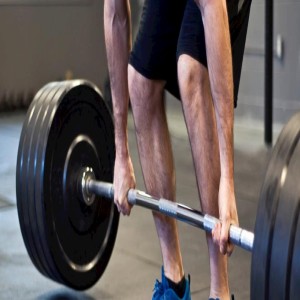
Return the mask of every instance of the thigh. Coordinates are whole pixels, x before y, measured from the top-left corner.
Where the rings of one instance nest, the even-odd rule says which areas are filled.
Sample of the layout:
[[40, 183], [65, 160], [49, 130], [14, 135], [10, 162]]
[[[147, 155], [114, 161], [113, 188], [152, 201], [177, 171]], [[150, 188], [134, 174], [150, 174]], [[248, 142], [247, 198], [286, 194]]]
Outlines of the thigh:
[[[246, 38], [251, 2], [251, 0], [227, 0], [227, 5], [230, 29], [230, 33], [232, 50], [233, 72], [234, 88], [234, 104], [237, 105], [237, 98], [239, 86], [241, 70]], [[201, 14], [199, 9], [193, 0], [188, 0], [183, 18], [182, 24], [177, 47], [177, 58], [182, 54], [187, 54], [199, 62], [207, 68], [207, 63], [205, 39], [204, 29]]]
[[131, 106], [135, 121], [135, 124], [138, 130], [144, 127], [147, 127], [152, 120], [163, 105], [163, 94], [165, 82], [164, 80], [149, 79], [136, 70], [133, 66], [129, 65], [128, 70], [128, 80], [129, 94]]
[[207, 67], [206, 51], [204, 29], [201, 13], [194, 0], [187, 0], [187, 2], [181, 27], [177, 48], [177, 59], [180, 55], [184, 54], [188, 55], [199, 62], [204, 66]]
[[140, 23], [139, 29], [130, 58], [130, 64], [140, 73], [148, 79], [152, 79], [167, 80], [170, 73], [177, 74], [176, 63], [176, 47], [186, 0], [145, 0]]

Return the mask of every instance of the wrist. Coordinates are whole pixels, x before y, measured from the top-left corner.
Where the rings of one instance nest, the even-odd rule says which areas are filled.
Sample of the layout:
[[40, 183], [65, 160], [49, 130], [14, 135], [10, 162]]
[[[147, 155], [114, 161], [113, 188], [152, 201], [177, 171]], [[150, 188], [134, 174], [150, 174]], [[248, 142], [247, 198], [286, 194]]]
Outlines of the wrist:
[[233, 176], [227, 175], [228, 174], [224, 175], [221, 175], [220, 180], [220, 185], [225, 185], [229, 190], [234, 191], [234, 180]]
[[129, 156], [129, 149], [127, 141], [122, 141], [124, 142], [117, 141], [119, 142], [115, 142], [116, 158], [127, 159]]
[[115, 124], [115, 144], [116, 156], [121, 158], [129, 156], [128, 135], [126, 126], [124, 126], [124, 123], [122, 126]]

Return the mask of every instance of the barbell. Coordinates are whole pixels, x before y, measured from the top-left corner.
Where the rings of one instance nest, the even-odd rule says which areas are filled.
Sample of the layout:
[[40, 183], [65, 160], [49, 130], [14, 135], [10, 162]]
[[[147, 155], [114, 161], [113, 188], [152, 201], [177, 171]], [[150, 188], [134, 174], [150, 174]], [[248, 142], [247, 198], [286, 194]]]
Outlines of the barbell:
[[[114, 191], [112, 185], [115, 154], [113, 120], [101, 93], [93, 83], [83, 80], [48, 83], [37, 93], [28, 110], [23, 126], [19, 144], [16, 175], [17, 208], [22, 235], [28, 253], [35, 267], [45, 276], [57, 282], [78, 290], [87, 289], [97, 282], [106, 268], [112, 253], [118, 228], [119, 214], [112, 200]], [[251, 279], [251, 299], [298, 299], [300, 295], [300, 227], [299, 215], [300, 207], [300, 188], [298, 184], [300, 167], [300, 147], [298, 142], [300, 135], [300, 112], [287, 123], [282, 131], [274, 148], [262, 188], [258, 208], [254, 233], [232, 225], [229, 234], [230, 242], [252, 252]], [[210, 232], [218, 220], [182, 204], [172, 202], [166, 199], [158, 199], [141, 191], [131, 189], [128, 194], [129, 203], [159, 212]]]

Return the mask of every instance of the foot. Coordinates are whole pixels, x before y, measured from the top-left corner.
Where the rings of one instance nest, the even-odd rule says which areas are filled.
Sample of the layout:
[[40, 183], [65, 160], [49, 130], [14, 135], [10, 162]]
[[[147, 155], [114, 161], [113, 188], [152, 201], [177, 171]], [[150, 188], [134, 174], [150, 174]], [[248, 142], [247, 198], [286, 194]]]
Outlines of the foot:
[[184, 294], [182, 298], [179, 297], [173, 289], [169, 287], [168, 281], [166, 277], [165, 276], [163, 266], [162, 268], [162, 281], [160, 282], [156, 280], [153, 292], [153, 295], [152, 300], [191, 300], [190, 285], [190, 278], [184, 280], [186, 281]]

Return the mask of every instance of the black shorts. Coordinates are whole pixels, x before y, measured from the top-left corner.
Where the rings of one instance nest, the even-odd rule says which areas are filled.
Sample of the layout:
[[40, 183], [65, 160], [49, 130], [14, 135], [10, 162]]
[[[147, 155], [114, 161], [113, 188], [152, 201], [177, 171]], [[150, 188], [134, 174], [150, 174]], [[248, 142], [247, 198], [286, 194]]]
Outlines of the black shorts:
[[[185, 54], [189, 55], [207, 67], [206, 50], [203, 24], [201, 14], [199, 9], [193, 0], [145, 0], [138, 34], [131, 54], [129, 63], [140, 73], [148, 79], [166, 80], [166, 89], [172, 94], [180, 100], [180, 96], [177, 75], [177, 59], [181, 54]], [[236, 106], [243, 57], [251, 3], [251, 0], [227, 0], [227, 4], [230, 28], [233, 62], [234, 92], [234, 105]]]

